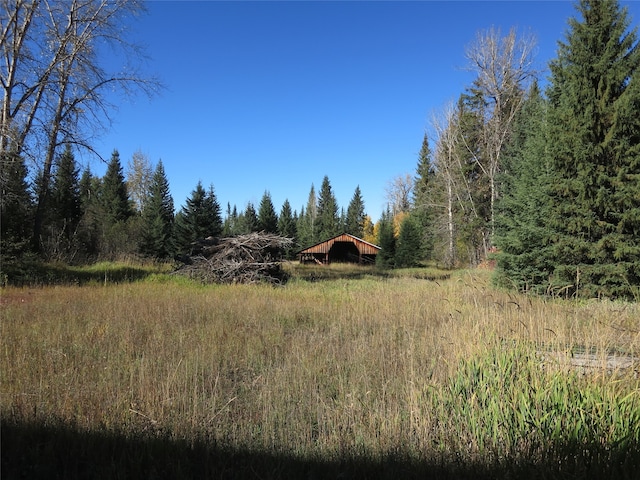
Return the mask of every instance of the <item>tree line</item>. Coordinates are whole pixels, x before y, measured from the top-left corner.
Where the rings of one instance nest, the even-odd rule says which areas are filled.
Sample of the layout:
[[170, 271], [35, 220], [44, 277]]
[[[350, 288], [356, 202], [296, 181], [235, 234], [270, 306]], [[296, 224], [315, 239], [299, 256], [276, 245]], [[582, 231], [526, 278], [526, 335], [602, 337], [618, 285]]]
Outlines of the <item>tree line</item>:
[[[16, 102], [10, 94], [22, 91], [21, 99], [33, 94], [6, 71], [2, 150], [2, 260], [33, 251], [44, 257], [75, 261], [134, 253], [161, 259], [186, 254], [193, 240], [211, 235], [233, 235], [263, 230], [294, 238], [301, 249], [345, 231], [383, 247], [377, 261], [383, 267], [409, 267], [431, 262], [446, 268], [478, 265], [493, 259], [497, 264], [496, 279], [499, 284], [522, 291], [552, 294], [637, 298], [640, 291], [640, 87], [637, 73], [640, 57], [637, 34], [626, 9], [614, 0], [580, 0], [552, 62], [545, 87], [541, 87], [541, 73], [534, 68], [535, 39], [512, 30], [505, 34], [494, 28], [480, 32], [464, 53], [476, 78], [456, 100], [436, 114], [420, 145], [415, 172], [390, 180], [387, 191], [388, 206], [375, 226], [366, 212], [360, 190], [357, 186], [346, 211], [339, 208], [326, 175], [317, 194], [313, 183], [306, 203], [296, 212], [286, 200], [277, 214], [268, 190], [257, 207], [249, 203], [240, 211], [227, 203], [224, 217], [213, 187], [198, 184], [176, 215], [161, 161], [153, 168], [140, 153], [133, 156], [125, 179], [118, 153], [114, 151], [103, 179], [86, 171], [79, 175], [71, 147], [82, 144], [82, 125], [74, 115], [62, 120], [46, 109], [42, 117], [58, 125], [44, 138], [17, 121], [30, 102]], [[56, 156], [47, 154], [30, 183], [25, 161], [38, 145], [55, 145]], [[13, 30], [23, 32], [31, 3], [16, 1]], [[79, 9], [92, 5], [113, 6], [119, 2], [70, 2]], [[69, 103], [68, 92], [79, 92], [79, 86], [56, 95]], [[86, 75], [86, 71], [69, 69], [69, 78]], [[44, 73], [38, 81], [50, 81]], [[136, 82], [148, 88], [154, 83]], [[57, 91], [50, 86], [42, 92]]]
[[26, 166], [19, 156], [3, 166], [4, 189], [11, 194], [3, 198], [2, 245], [3, 260], [17, 259], [31, 251], [36, 243], [38, 255], [47, 260], [81, 263], [101, 259], [109, 259], [138, 254], [162, 261], [190, 254], [194, 242], [212, 236], [230, 236], [263, 231], [294, 239], [295, 243], [288, 255], [292, 258], [297, 250], [343, 232], [373, 240], [373, 224], [366, 214], [361, 191], [358, 185], [346, 211], [339, 208], [328, 177], [324, 177], [320, 191], [317, 195], [312, 183], [307, 205], [298, 214], [287, 199], [277, 214], [269, 192], [265, 191], [257, 208], [250, 201], [242, 211], [228, 203], [225, 216], [212, 184], [206, 189], [200, 181], [186, 200], [185, 205], [176, 212], [162, 161], [154, 167], [145, 155], [137, 151], [127, 165], [126, 174], [118, 150], [113, 151], [103, 177], [94, 176], [88, 167], [81, 174], [71, 148], [68, 144], [62, 154], [54, 159], [47, 191], [46, 209], [41, 212], [42, 218], [37, 241], [33, 240], [34, 230], [33, 225], [37, 207], [34, 192], [42, 192], [41, 176], [37, 176], [33, 185], [29, 184]]
[[532, 67], [533, 39], [517, 35], [514, 29], [503, 37], [495, 28], [481, 33], [466, 53], [477, 79], [433, 121], [433, 152], [426, 137], [421, 152], [412, 208], [408, 211], [427, 229], [422, 233], [432, 247], [432, 255], [445, 265], [476, 265], [492, 257], [497, 263], [495, 279], [500, 285], [522, 291], [556, 295], [640, 299], [640, 92], [640, 47], [627, 10], [613, 0], [582, 0], [576, 4], [577, 15], [569, 20], [565, 38], [558, 42], [557, 57], [550, 62], [546, 88], [540, 88], [539, 75]]

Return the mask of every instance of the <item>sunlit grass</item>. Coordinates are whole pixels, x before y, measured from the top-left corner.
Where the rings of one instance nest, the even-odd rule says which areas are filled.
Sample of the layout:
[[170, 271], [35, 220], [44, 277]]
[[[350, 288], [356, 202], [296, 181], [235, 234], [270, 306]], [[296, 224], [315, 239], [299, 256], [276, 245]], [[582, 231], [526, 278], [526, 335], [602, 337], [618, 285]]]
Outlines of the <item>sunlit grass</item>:
[[539, 352], [585, 349], [603, 357], [613, 351], [637, 357], [640, 353], [640, 309], [638, 304], [605, 302], [570, 302], [526, 297], [491, 289], [487, 271], [464, 271], [433, 281], [416, 278], [414, 270], [390, 277], [370, 268], [290, 266], [295, 277], [284, 286], [252, 285], [201, 285], [161, 272], [150, 273], [142, 283], [91, 282], [83, 287], [7, 288], [2, 289], [2, 414], [3, 421], [49, 424], [61, 421], [84, 430], [122, 432], [129, 436], [178, 438], [255, 451], [282, 452], [309, 459], [342, 459], [355, 456], [379, 461], [392, 455], [415, 461], [445, 462], [508, 470], [518, 465], [564, 462], [558, 471], [584, 473], [578, 462], [587, 459], [592, 472], [631, 473], [640, 443], [640, 381], [632, 368], [611, 373], [599, 368], [585, 374], [541, 360]]

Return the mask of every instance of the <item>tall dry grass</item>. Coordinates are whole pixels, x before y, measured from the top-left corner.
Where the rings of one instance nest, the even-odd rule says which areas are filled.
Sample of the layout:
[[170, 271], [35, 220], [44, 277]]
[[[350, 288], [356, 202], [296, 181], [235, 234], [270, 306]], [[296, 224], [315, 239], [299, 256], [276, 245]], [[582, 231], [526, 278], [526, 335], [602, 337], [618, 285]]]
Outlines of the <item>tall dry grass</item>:
[[[111, 431], [128, 437], [164, 438], [222, 446], [232, 449], [286, 454], [296, 458], [335, 461], [355, 457], [383, 463], [389, 457], [507, 471], [518, 465], [543, 465], [550, 472], [568, 467], [570, 472], [610, 470], [625, 475], [640, 465], [640, 380], [632, 369], [616, 372], [596, 368], [586, 374], [543, 363], [537, 351], [590, 351], [604, 360], [611, 353], [640, 356], [640, 307], [635, 304], [557, 301], [519, 296], [491, 289], [487, 272], [464, 272], [438, 282], [412, 278], [378, 278], [373, 275], [310, 282], [295, 278], [283, 287], [232, 285], [206, 287], [156, 276], [155, 282], [30, 289], [2, 289], [2, 339], [1, 414], [3, 422], [72, 426], [80, 431]], [[577, 465], [586, 458], [592, 467]]]

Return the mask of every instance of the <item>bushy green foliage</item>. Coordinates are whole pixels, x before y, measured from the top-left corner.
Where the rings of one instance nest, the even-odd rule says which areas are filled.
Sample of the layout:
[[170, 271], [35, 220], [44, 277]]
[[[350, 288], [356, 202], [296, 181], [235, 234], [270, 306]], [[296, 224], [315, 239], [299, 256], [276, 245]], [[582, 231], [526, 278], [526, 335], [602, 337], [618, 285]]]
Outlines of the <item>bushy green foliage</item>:
[[551, 159], [554, 179], [551, 190], [550, 224], [555, 232], [548, 239], [553, 242], [554, 283], [568, 288], [570, 292], [585, 296], [632, 297], [632, 288], [640, 286], [640, 153], [638, 146], [640, 131], [638, 74], [640, 65], [640, 49], [638, 45], [636, 30], [628, 31], [630, 23], [625, 10], [614, 0], [597, 1], [583, 0], [577, 6], [581, 19], [571, 19], [566, 42], [561, 42], [557, 59], [551, 63], [551, 82], [548, 92], [550, 103], [548, 122], [549, 136], [547, 146]]
[[390, 212], [386, 211], [380, 219], [377, 243], [381, 249], [376, 257], [376, 265], [382, 268], [392, 268], [395, 266], [396, 244], [396, 239], [394, 233], [394, 229], [393, 220]]
[[10, 152], [1, 152], [0, 157], [0, 188], [2, 193], [0, 197], [0, 253], [2, 260], [2, 264], [10, 260], [15, 261], [28, 249], [31, 231], [31, 221], [33, 214], [33, 202], [27, 181], [27, 168], [23, 158]]
[[397, 241], [395, 256], [394, 260], [396, 267], [401, 268], [412, 267], [417, 266], [422, 258], [421, 250], [422, 244], [422, 232], [417, 219], [411, 214], [405, 217], [400, 227], [400, 232]]
[[499, 177], [502, 187], [502, 196], [497, 205], [496, 232], [495, 242], [499, 250], [497, 256], [497, 281], [502, 285], [522, 291], [535, 291], [545, 294], [553, 267], [549, 242], [551, 230], [548, 224], [551, 198], [549, 192], [553, 178], [546, 153], [546, 104], [536, 84], [534, 84], [516, 120], [510, 142], [504, 152], [503, 174]]
[[522, 344], [510, 345], [502, 343], [488, 348], [484, 354], [461, 360], [446, 389], [432, 399], [447, 419], [440, 429], [449, 434], [454, 448], [469, 446], [480, 455], [497, 459], [505, 455], [516, 462], [536, 459], [541, 463], [552, 463], [561, 459], [567, 463], [560, 469], [566, 472], [589, 471], [591, 476], [599, 472], [607, 476], [617, 476], [611, 470], [637, 458], [640, 453], [640, 396], [633, 386], [625, 386], [612, 381], [604, 383], [583, 380], [578, 372], [554, 371], [550, 364], [547, 371], [542, 368], [540, 355]]

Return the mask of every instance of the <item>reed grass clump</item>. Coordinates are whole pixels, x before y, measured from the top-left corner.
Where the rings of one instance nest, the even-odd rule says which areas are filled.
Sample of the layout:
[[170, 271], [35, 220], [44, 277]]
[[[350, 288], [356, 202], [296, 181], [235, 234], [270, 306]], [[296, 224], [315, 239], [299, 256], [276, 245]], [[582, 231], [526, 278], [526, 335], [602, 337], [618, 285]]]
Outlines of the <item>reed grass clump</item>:
[[633, 478], [640, 467], [639, 440], [640, 411], [638, 366], [610, 371], [596, 367], [587, 372], [547, 360], [541, 353], [587, 351], [604, 361], [611, 352], [633, 358], [640, 350], [640, 310], [636, 304], [555, 301], [519, 296], [493, 289], [485, 272], [463, 272], [435, 281], [414, 277], [380, 276], [371, 270], [328, 274], [319, 279], [306, 271], [279, 288], [266, 285], [202, 285], [157, 274], [143, 282], [2, 289], [1, 405], [3, 478], [111, 478], [118, 476], [164, 476], [188, 478], [398, 478], [551, 478], [558, 476]]

